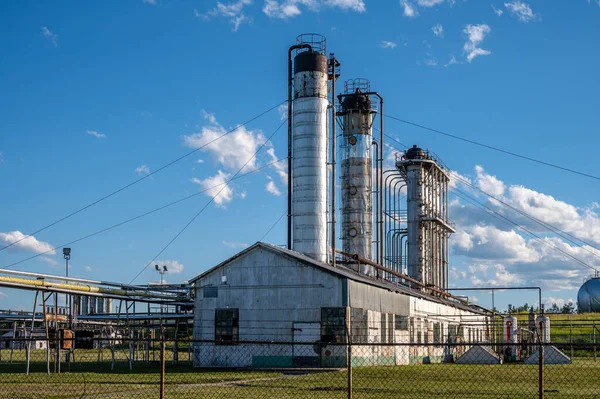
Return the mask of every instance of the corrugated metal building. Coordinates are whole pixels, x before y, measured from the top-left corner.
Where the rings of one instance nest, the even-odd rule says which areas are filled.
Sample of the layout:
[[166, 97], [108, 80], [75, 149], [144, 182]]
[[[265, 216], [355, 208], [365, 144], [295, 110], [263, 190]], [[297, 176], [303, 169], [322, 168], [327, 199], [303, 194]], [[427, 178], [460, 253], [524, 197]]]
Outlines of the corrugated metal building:
[[[199, 367], [276, 367], [319, 366], [342, 367], [346, 364], [346, 343], [348, 338], [353, 345], [353, 365], [390, 365], [416, 363], [423, 361], [441, 361], [455, 349], [442, 345], [448, 341], [459, 342], [464, 339], [470, 342], [487, 341], [486, 314], [474, 308], [427, 295], [401, 285], [360, 275], [343, 266], [335, 267], [290, 250], [259, 242], [193, 279], [195, 297], [194, 330], [194, 366]], [[370, 343], [389, 343], [440, 344], [439, 347], [427, 346], [362, 346]]]

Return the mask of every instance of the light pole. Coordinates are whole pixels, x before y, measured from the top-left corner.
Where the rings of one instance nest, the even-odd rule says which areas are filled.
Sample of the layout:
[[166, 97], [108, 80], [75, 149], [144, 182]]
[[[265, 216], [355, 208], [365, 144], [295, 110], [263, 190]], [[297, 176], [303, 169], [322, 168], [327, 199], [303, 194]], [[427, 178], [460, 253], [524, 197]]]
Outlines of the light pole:
[[[164, 275], [168, 270], [166, 265], [163, 265], [162, 268], [158, 265], [154, 265], [156, 270], [160, 275], [160, 284], [162, 288], [163, 282], [163, 277]], [[161, 338], [162, 340], [164, 336], [162, 318], [163, 309], [163, 305], [161, 302], [160, 307], [160, 315], [161, 313], [160, 322]]]
[[[71, 248], [63, 248], [63, 255], [66, 262], [66, 277], [68, 277], [69, 259], [70, 261], [71, 253]], [[72, 318], [71, 311], [71, 298], [69, 294], [66, 294], [66, 295], [67, 317], [69, 322], [69, 326], [72, 327], [71, 324], [71, 316]], [[68, 281], [65, 282], [68, 283]]]

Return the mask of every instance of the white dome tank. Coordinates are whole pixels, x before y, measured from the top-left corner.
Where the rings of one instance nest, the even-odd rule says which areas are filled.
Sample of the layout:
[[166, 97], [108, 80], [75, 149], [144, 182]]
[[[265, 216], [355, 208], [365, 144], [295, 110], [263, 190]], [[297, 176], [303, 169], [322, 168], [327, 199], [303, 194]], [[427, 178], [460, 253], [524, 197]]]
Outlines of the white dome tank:
[[579, 311], [583, 313], [600, 312], [600, 278], [596, 277], [589, 280], [585, 282], [579, 290], [577, 297]]

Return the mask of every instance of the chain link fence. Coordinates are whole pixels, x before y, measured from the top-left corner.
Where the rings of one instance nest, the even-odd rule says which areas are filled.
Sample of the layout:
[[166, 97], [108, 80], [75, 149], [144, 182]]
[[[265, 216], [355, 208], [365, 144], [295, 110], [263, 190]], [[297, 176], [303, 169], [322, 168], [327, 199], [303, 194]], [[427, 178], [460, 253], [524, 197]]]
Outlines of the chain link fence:
[[89, 340], [85, 348], [55, 349], [68, 347], [68, 340], [29, 339], [3, 340], [0, 345], [0, 398], [278, 398], [529, 398], [536, 397], [559, 398], [600, 398], [600, 361], [595, 344], [569, 343], [537, 343], [528, 345], [472, 343], [436, 344], [408, 343], [369, 343], [351, 344], [341, 343], [185, 341], [135, 340], [118, 339]]

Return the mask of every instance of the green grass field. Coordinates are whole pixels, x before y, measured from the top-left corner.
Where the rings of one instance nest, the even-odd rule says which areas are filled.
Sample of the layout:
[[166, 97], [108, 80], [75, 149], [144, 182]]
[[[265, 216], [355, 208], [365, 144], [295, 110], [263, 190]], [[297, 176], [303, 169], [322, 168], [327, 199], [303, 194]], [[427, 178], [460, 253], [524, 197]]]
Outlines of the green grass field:
[[[432, 364], [410, 366], [355, 368], [353, 372], [353, 398], [500, 398], [504, 397], [519, 398], [536, 397], [538, 386], [538, 367], [534, 365], [513, 364], [495, 365], [477, 365]], [[315, 399], [347, 398], [347, 371], [314, 372], [305, 374], [278, 372], [246, 371], [220, 371], [192, 369], [186, 366], [166, 366], [166, 398], [306, 398]], [[44, 370], [45, 364], [36, 363], [31, 366], [34, 372], [29, 375], [23, 374], [23, 364], [0, 364], [0, 397], [8, 399], [19, 398], [142, 398], [147, 399], [159, 397], [159, 369], [157, 364], [136, 364], [133, 371], [129, 371], [127, 363], [122, 361], [117, 363], [114, 371], [109, 370], [111, 365], [90, 363], [85, 367], [93, 371], [64, 373], [47, 375], [39, 370]], [[545, 370], [546, 398], [600, 398], [600, 364], [586, 358], [579, 358], [571, 365], [546, 365]]]

